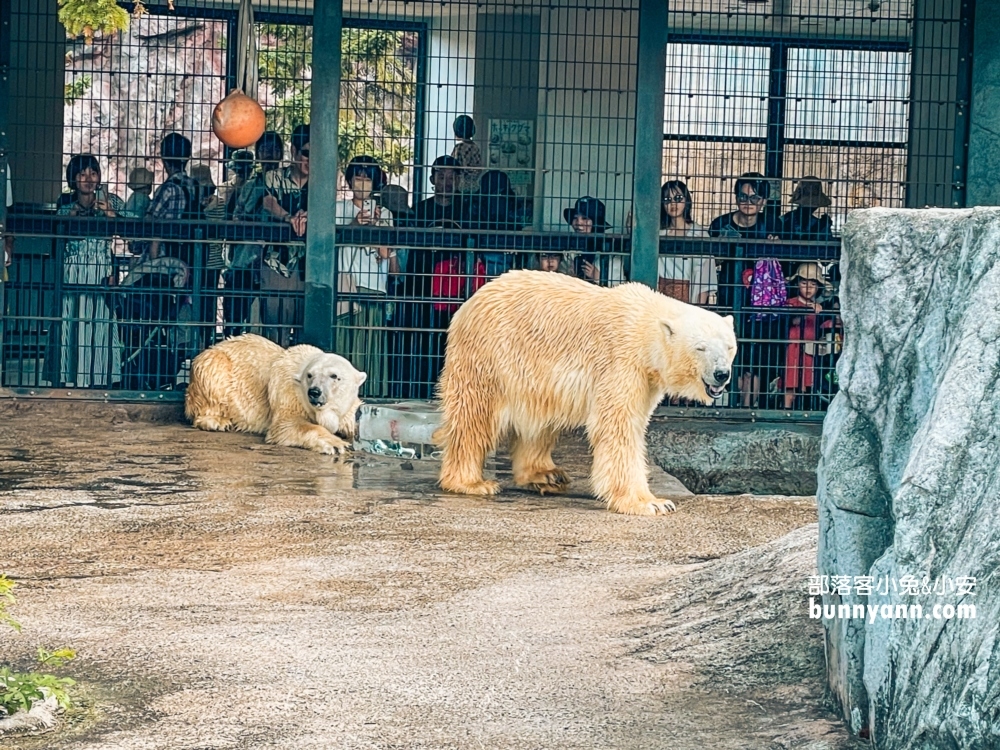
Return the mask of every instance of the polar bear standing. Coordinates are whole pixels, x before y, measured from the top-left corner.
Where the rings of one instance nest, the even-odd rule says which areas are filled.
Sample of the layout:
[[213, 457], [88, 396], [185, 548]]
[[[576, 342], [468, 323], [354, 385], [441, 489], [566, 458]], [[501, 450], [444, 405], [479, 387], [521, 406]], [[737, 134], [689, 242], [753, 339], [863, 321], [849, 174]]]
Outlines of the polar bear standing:
[[358, 371], [344, 358], [308, 345], [295, 346], [286, 350], [267, 339], [253, 334], [246, 334], [220, 343], [199, 354], [192, 362], [191, 379], [185, 398], [185, 414], [195, 427], [206, 430], [224, 431], [233, 430], [265, 435], [265, 442], [337, 455], [349, 447], [345, 439], [354, 438], [356, 410], [361, 404], [357, 392], [367, 375]]
[[673, 510], [673, 504], [650, 494], [646, 470], [645, 434], [650, 415], [666, 394], [711, 404], [729, 380], [737, 346], [732, 319], [661, 295], [637, 283], [606, 289], [564, 275], [531, 271], [512, 271], [485, 285], [460, 308], [449, 326], [445, 364], [438, 386], [444, 419], [434, 439], [443, 449], [440, 485], [451, 492], [479, 495], [497, 494], [499, 483], [483, 480], [483, 460], [508, 434], [515, 482], [545, 493], [563, 492], [569, 485], [568, 475], [554, 464], [551, 453], [560, 431], [585, 426], [593, 453], [592, 484], [594, 493], [615, 512], [647, 515]]

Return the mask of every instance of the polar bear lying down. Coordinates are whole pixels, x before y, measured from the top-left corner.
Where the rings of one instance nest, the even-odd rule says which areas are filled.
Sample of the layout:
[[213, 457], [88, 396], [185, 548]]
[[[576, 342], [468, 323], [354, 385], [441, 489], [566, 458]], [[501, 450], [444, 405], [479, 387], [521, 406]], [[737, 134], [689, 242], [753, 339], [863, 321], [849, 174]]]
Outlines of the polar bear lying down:
[[551, 452], [561, 431], [584, 426], [593, 452], [592, 489], [616, 513], [650, 515], [675, 509], [672, 503], [652, 496], [647, 481], [645, 434], [651, 414], [666, 394], [709, 404], [724, 391], [737, 349], [732, 318], [669, 298], [635, 282], [607, 289], [564, 275], [534, 271], [511, 271], [482, 287], [455, 314], [448, 331], [445, 365], [437, 388], [444, 416], [434, 441], [444, 449], [439, 484], [448, 491], [487, 496], [499, 492], [499, 483], [483, 480], [483, 460], [508, 435], [515, 483], [546, 493], [564, 492], [570, 483], [567, 474], [553, 463]]
[[361, 403], [357, 393], [367, 374], [358, 371], [344, 358], [308, 345], [297, 345], [286, 350], [262, 336], [246, 334], [219, 343], [199, 354], [192, 362], [191, 379], [185, 398], [185, 414], [196, 428], [213, 431], [242, 431], [265, 435], [266, 443], [303, 448], [337, 456], [349, 447], [348, 441], [354, 437], [356, 412]]

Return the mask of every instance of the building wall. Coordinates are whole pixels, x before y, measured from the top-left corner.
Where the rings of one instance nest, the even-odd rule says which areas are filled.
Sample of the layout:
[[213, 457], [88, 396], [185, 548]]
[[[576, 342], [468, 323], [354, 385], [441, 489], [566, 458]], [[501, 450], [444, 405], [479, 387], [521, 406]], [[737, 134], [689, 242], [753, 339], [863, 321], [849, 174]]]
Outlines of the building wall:
[[[608, 209], [607, 220], [620, 232], [630, 207], [633, 160], [638, 12], [627, 7], [620, 9], [594, 9], [582, 12], [574, 8], [561, 8], [542, 13], [539, 78], [540, 163], [542, 171], [540, 213], [545, 226], [564, 226], [563, 211], [577, 198], [588, 194], [604, 201]], [[662, 154], [642, 155], [659, 161]]]
[[968, 165], [968, 205], [1000, 205], [1000, 182], [997, 178], [997, 170], [1000, 165], [1000, 33], [1000, 3], [986, 2], [977, 4], [973, 53], [973, 71], [971, 121]]
[[958, 115], [956, 104], [957, 78], [959, 67], [959, 49], [960, 19], [962, 0], [916, 0], [913, 30], [910, 125], [907, 184], [907, 206], [917, 208], [927, 206], [953, 207], [952, 182], [962, 176], [955, 174], [955, 138]]
[[62, 190], [62, 164], [65, 39], [65, 31], [57, 19], [56, 3], [40, 3], [36, 0], [3, 0], [11, 2], [11, 50], [10, 97], [8, 103], [8, 141], [15, 202], [40, 203], [54, 202]]
[[[477, 69], [476, 48], [476, 14], [466, 10], [459, 14], [432, 17], [427, 19], [429, 27], [428, 34], [427, 84], [425, 88], [424, 143], [425, 160], [430, 163], [439, 155], [450, 154], [455, 145], [452, 124], [457, 114], [473, 114], [473, 92]], [[414, 193], [429, 193], [430, 187], [426, 179], [429, 175], [425, 172], [423, 185], [414, 186]]]

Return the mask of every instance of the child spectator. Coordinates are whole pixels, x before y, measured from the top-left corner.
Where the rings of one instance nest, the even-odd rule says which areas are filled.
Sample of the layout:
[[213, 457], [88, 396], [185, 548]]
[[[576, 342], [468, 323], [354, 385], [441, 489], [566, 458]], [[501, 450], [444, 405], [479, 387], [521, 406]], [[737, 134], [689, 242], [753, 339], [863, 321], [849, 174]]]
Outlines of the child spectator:
[[561, 266], [563, 265], [563, 253], [540, 253], [538, 256], [538, 270], [545, 272], [566, 272]]
[[816, 384], [814, 362], [820, 331], [818, 313], [822, 312], [821, 299], [832, 298], [832, 287], [816, 262], [801, 263], [789, 280], [797, 283], [797, 296], [788, 300], [786, 304], [791, 307], [806, 308], [807, 314], [791, 318], [785, 357], [784, 380], [785, 395], [784, 400], [785, 409], [792, 409], [797, 395], [810, 392]]
[[480, 188], [480, 177], [483, 165], [482, 155], [480, 150], [473, 140], [476, 130], [473, 119], [467, 115], [459, 115], [453, 123], [453, 129], [457, 142], [451, 155], [455, 160], [460, 170], [457, 187], [459, 192], [466, 193], [474, 193]]

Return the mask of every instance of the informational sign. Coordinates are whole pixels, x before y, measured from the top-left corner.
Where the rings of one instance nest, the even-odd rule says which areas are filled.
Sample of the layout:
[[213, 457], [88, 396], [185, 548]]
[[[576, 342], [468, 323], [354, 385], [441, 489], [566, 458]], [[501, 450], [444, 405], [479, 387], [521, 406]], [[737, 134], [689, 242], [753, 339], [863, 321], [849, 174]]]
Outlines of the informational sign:
[[504, 171], [508, 176], [512, 186], [518, 196], [529, 199], [533, 197], [534, 189], [535, 145], [533, 120], [489, 119], [489, 146], [487, 158], [487, 168]]

